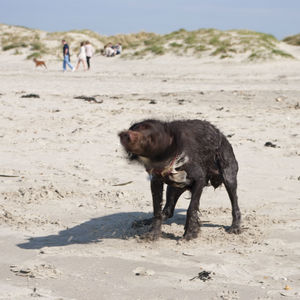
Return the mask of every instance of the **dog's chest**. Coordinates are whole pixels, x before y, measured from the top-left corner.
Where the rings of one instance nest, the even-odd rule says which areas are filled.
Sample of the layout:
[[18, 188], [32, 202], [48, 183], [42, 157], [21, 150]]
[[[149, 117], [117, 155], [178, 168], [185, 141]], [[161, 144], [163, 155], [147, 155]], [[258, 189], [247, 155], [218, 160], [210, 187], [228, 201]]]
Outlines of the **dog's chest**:
[[173, 172], [168, 175], [163, 177], [165, 183], [173, 186], [183, 188], [189, 185], [190, 181], [187, 177], [187, 175], [186, 171], [182, 170], [174, 172]]
[[189, 185], [190, 184], [190, 180], [188, 177], [187, 173], [183, 168], [183, 167], [189, 160], [188, 156], [187, 156], [183, 153], [177, 156], [176, 157], [174, 161], [173, 161], [162, 169], [159, 170], [155, 169], [147, 169], [148, 173], [151, 175], [156, 175], [161, 176], [163, 180], [166, 184], [171, 185], [177, 187], [183, 188]]

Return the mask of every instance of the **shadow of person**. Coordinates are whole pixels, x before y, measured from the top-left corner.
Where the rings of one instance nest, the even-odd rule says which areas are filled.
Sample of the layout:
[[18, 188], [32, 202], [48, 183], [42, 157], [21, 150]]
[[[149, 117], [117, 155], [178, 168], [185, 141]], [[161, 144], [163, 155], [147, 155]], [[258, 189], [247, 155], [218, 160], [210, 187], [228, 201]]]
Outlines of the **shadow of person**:
[[[152, 213], [136, 212], [126, 212], [122, 213], [118, 213], [91, 219], [90, 220], [70, 228], [61, 231], [57, 234], [37, 237], [30, 237], [27, 242], [16, 245], [23, 249], [40, 249], [44, 247], [48, 247], [65, 246], [73, 244], [83, 244], [96, 243], [100, 242], [104, 239], [128, 239], [137, 235], [143, 234], [149, 231], [150, 226], [145, 226], [138, 228], [131, 226], [135, 221], [145, 219], [152, 217]], [[165, 222], [166, 224], [170, 225], [173, 223], [180, 225], [185, 225], [185, 214], [180, 213], [186, 210], [181, 209], [177, 209], [173, 217]], [[204, 224], [201, 226], [213, 226], [220, 227], [220, 225]]]

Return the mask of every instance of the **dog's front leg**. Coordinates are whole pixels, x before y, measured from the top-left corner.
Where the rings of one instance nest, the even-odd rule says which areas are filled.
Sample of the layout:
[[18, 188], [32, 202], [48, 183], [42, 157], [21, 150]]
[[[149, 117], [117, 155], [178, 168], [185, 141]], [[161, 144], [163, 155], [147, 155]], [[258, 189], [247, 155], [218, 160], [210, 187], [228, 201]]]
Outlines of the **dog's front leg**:
[[163, 221], [173, 216], [175, 207], [178, 200], [181, 195], [186, 189], [185, 188], [181, 188], [169, 186], [167, 187], [166, 198], [166, 203], [164, 209], [163, 207], [162, 217]]
[[152, 222], [152, 227], [150, 231], [145, 237], [151, 240], [156, 240], [160, 237], [161, 233], [162, 217], [162, 208], [163, 188], [163, 181], [155, 176], [153, 176], [151, 180], [151, 188], [153, 204], [153, 208], [154, 216]]
[[200, 230], [200, 221], [198, 216], [199, 206], [200, 197], [202, 193], [203, 187], [205, 186], [202, 181], [200, 181], [194, 183], [191, 190], [191, 200], [187, 213], [185, 228], [184, 238], [187, 240], [190, 240], [197, 237]]

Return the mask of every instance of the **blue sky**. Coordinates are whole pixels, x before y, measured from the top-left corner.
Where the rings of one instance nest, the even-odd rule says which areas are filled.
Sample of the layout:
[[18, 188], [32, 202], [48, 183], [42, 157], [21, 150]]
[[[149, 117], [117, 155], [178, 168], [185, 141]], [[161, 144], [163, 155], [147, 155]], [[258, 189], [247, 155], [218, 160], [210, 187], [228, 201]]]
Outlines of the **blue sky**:
[[143, 31], [154, 32], [162, 34], [167, 33], [183, 28], [190, 30], [202, 28], [215, 28], [223, 30], [232, 29], [248, 29], [273, 34], [279, 39], [291, 35], [300, 33], [300, 0], [253, 0], [249, 1], [243, 0], [179, 0], [108, 0], [104, 1], [90, 0], [0, 0], [0, 23], [18, 25], [50, 31], [65, 31], [73, 29], [90, 29], [101, 34], [110, 35]]

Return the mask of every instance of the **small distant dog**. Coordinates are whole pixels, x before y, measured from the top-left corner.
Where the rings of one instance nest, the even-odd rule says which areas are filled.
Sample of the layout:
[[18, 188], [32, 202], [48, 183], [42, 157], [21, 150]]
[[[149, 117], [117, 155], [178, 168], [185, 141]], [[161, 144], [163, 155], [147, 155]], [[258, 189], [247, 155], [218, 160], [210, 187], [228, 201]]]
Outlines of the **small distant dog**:
[[41, 66], [44, 66], [47, 70], [47, 67], [45, 61], [41, 60], [37, 60], [35, 57], [33, 60], [35, 63], [36, 68], [39, 66], [43, 67]]
[[[200, 229], [200, 222], [198, 215], [200, 198], [203, 188], [209, 184], [216, 188], [224, 183], [231, 202], [232, 210], [232, 224], [227, 231], [236, 234], [240, 233], [241, 214], [238, 206], [237, 187], [237, 179], [238, 165], [232, 147], [225, 136], [215, 127], [207, 121], [193, 120], [187, 120], [168, 122], [150, 119], [132, 125], [129, 129], [119, 133], [121, 143], [131, 159], [140, 161], [145, 167], [151, 178], [151, 189], [153, 201], [154, 218], [140, 221], [138, 225], [153, 224], [150, 232], [146, 234], [146, 239], [157, 240], [161, 234], [161, 226], [163, 221], [172, 217], [177, 201], [183, 192], [187, 190], [191, 191], [191, 200], [187, 212], [184, 236], [186, 240], [196, 238]], [[166, 204], [162, 210], [163, 187], [164, 183], [168, 185], [166, 193]]]

